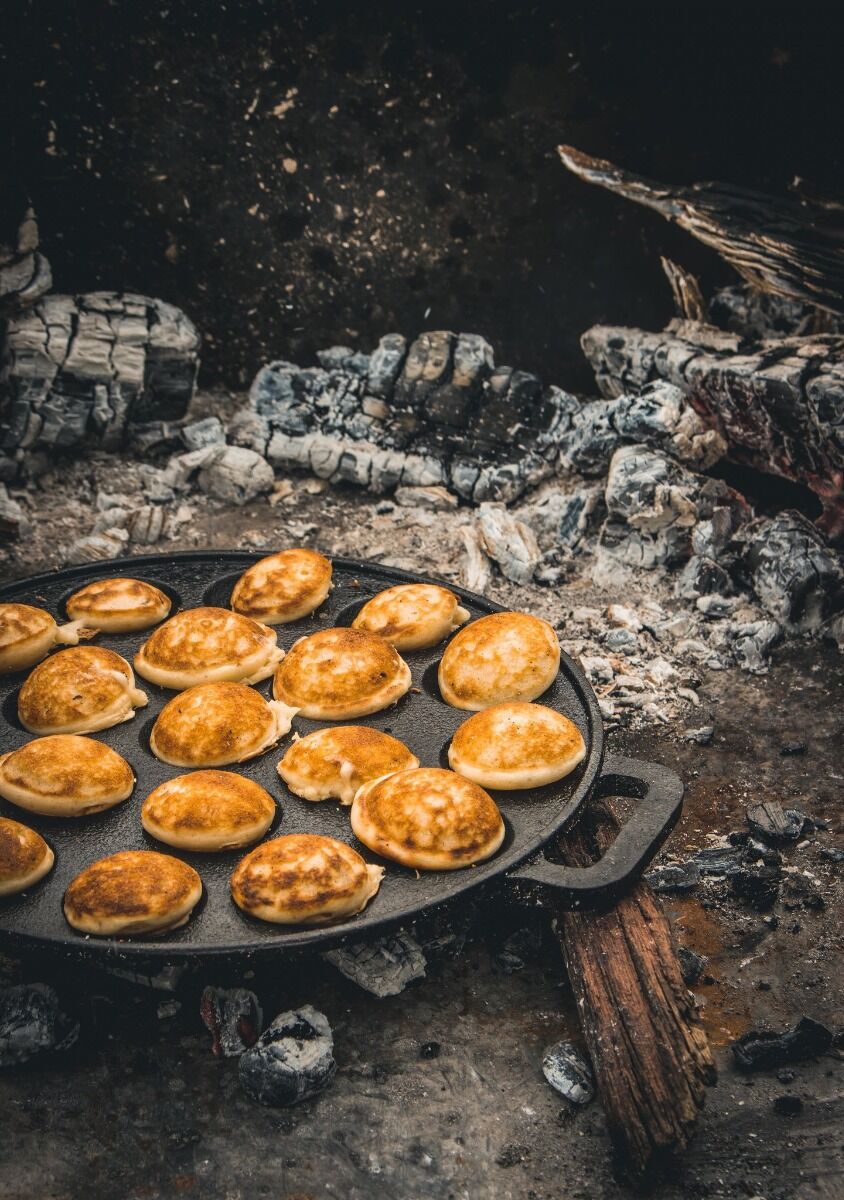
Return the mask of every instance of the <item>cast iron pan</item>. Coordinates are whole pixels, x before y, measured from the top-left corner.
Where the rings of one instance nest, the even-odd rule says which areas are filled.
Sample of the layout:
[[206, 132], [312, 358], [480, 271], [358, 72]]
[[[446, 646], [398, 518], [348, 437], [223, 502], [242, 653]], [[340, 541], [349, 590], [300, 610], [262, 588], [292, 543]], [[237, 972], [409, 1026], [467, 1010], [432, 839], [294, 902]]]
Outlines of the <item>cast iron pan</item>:
[[[150, 700], [131, 720], [95, 735], [127, 758], [138, 778], [131, 799], [107, 812], [75, 820], [42, 818], [0, 800], [0, 812], [35, 827], [56, 851], [55, 869], [26, 893], [0, 901], [0, 942], [17, 948], [48, 948], [81, 957], [183, 959], [204, 956], [319, 949], [384, 931], [494, 879], [502, 880], [517, 900], [571, 908], [603, 906], [618, 897], [649, 861], [678, 818], [684, 790], [678, 776], [663, 767], [613, 756], [605, 761], [602, 723], [594, 694], [579, 667], [564, 653], [556, 681], [539, 700], [565, 714], [581, 728], [589, 752], [575, 772], [556, 784], [524, 792], [494, 793], [507, 827], [505, 841], [493, 859], [474, 867], [450, 872], [415, 872], [378, 858], [353, 838], [347, 809], [332, 801], [310, 803], [290, 794], [275, 770], [287, 741], [253, 761], [230, 768], [260, 782], [280, 803], [269, 837], [305, 830], [349, 841], [368, 861], [381, 861], [387, 870], [379, 892], [363, 913], [328, 928], [281, 928], [246, 917], [230, 900], [228, 879], [243, 850], [213, 855], [182, 852], [156, 842], [142, 830], [139, 814], [142, 801], [157, 784], [182, 772], [155, 759], [147, 745], [154, 718], [174, 693], [137, 678]], [[96, 858], [127, 848], [152, 848], [184, 858], [201, 873], [205, 892], [187, 925], [168, 934], [124, 941], [81, 936], [64, 922], [61, 900], [70, 879]], [[137, 557], [63, 570], [0, 588], [0, 601], [19, 601], [44, 607], [62, 622], [68, 595], [94, 579], [127, 574], [153, 583], [172, 596], [173, 611], [205, 604], [227, 607], [235, 579], [261, 554], [235, 552], [189, 553]], [[455, 729], [469, 714], [450, 707], [441, 700], [435, 680], [442, 647], [404, 654], [413, 674], [412, 689], [396, 706], [361, 720], [407, 742], [425, 766], [447, 766], [446, 750]], [[568, 868], [545, 859], [541, 849], [570, 824], [588, 797], [595, 794], [636, 796], [641, 802], [601, 861], [590, 868]], [[419, 576], [378, 565], [335, 559], [334, 587], [324, 605], [310, 617], [278, 628], [279, 644], [287, 649], [300, 636], [320, 628], [350, 623], [360, 606], [376, 592], [399, 582], [419, 582]], [[17, 693], [26, 673], [0, 677], [0, 750], [16, 749], [30, 738], [16, 718]], [[148, 633], [98, 635], [93, 644], [111, 647], [130, 661]], [[501, 607], [448, 584], [475, 619]], [[296, 718], [292, 727], [304, 735], [323, 723]], [[269, 697], [271, 680], [258, 687]]]

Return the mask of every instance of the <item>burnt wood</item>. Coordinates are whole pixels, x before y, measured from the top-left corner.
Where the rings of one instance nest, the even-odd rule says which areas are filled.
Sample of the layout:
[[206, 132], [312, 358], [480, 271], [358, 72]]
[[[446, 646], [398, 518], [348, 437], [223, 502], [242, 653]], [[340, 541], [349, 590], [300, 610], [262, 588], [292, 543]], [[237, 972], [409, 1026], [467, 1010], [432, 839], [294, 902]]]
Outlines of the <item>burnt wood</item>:
[[[641, 880], [614, 908], [603, 912], [558, 912], [555, 923], [620, 1167], [639, 1183], [654, 1177], [676, 1152], [687, 1148], [704, 1101], [706, 1087], [715, 1083], [716, 1073], [711, 1051], [693, 999], [684, 982], [670, 925], [652, 889]], [[571, 866], [586, 866], [607, 851], [620, 827], [611, 800], [591, 804], [575, 827], [559, 843], [562, 859]]]
[[841, 212], [835, 208], [776, 197], [721, 182], [698, 183], [685, 187], [656, 182], [566, 145], [557, 147], [563, 164], [580, 178], [654, 210], [718, 252], [749, 284], [763, 291], [793, 297], [834, 313], [844, 313], [844, 223]]

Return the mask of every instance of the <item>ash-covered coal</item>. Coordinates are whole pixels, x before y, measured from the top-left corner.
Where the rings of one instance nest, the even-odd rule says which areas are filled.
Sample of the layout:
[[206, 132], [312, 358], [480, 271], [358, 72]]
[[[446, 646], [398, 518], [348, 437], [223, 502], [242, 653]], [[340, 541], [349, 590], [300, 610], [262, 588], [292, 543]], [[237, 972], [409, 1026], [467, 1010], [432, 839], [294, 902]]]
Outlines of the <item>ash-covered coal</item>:
[[400, 994], [412, 981], [425, 977], [427, 962], [421, 947], [411, 933], [401, 931], [394, 935], [367, 942], [350, 944], [325, 952], [322, 957], [347, 978], [371, 994], [380, 998]]
[[309, 1004], [296, 1010], [283, 1013], [276, 1017], [254, 1046], [244, 1052], [238, 1061], [241, 1086], [252, 1099], [269, 1106], [290, 1106], [317, 1094], [328, 1086], [336, 1073], [336, 1064], [333, 1054], [333, 1035], [327, 1018]]
[[79, 1034], [79, 1024], [63, 1012], [58, 996], [52, 987], [42, 983], [11, 986], [0, 990], [0, 1066], [18, 1065], [43, 1054], [66, 1050], [76, 1042]]
[[203, 991], [200, 1003], [200, 1017], [212, 1036], [212, 1054], [218, 1057], [238, 1057], [255, 1044], [260, 1034], [263, 1022], [262, 1009], [254, 993], [245, 988], [225, 989], [208, 986]]
[[543, 1074], [551, 1086], [573, 1104], [579, 1106], [587, 1104], [595, 1097], [595, 1084], [591, 1066], [583, 1055], [573, 1043], [561, 1040], [546, 1051], [542, 1061]]

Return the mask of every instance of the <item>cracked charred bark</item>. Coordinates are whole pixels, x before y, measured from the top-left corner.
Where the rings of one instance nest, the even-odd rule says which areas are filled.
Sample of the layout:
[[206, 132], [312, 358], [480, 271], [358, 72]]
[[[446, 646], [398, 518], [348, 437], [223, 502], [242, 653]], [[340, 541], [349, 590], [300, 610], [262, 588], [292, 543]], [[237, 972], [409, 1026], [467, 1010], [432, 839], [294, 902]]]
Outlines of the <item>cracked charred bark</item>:
[[582, 346], [594, 369], [600, 391], [609, 398], [637, 391], [656, 380], [667, 380], [681, 388], [702, 418], [723, 437], [731, 459], [802, 483], [813, 489], [825, 507], [818, 524], [832, 537], [840, 537], [844, 528], [844, 336], [838, 334], [747, 340], [738, 334], [695, 322], [674, 319], [662, 333], [615, 326], [595, 326], [583, 335]]
[[198, 361], [199, 338], [193, 325], [179, 309], [158, 300], [130, 294], [101, 292], [78, 296], [48, 295], [31, 309], [8, 318], [0, 368], [0, 393], [3, 397], [0, 433], [4, 454], [19, 462], [30, 452], [97, 442], [108, 449], [122, 444], [128, 424], [183, 417], [192, 396]]

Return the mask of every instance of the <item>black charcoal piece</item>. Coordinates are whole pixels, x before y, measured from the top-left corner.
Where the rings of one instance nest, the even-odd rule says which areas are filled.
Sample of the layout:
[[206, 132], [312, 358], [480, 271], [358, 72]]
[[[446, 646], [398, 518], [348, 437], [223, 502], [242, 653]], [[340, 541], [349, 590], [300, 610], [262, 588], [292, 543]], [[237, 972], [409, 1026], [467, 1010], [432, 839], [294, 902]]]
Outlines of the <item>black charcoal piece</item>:
[[762, 862], [772, 865], [780, 865], [783, 861], [782, 856], [769, 842], [753, 837], [749, 837], [745, 843], [742, 858], [742, 863], [751, 863]]
[[792, 1116], [798, 1115], [802, 1111], [804, 1106], [802, 1100], [799, 1096], [792, 1094], [784, 1094], [774, 1098], [772, 1102], [774, 1110], [781, 1115]]
[[203, 991], [200, 1003], [200, 1017], [212, 1035], [212, 1053], [218, 1057], [237, 1057], [255, 1044], [259, 1036], [263, 1022], [261, 1007], [254, 993], [246, 989], [224, 989], [208, 986]]
[[242, 1087], [252, 1099], [269, 1106], [289, 1106], [310, 1098], [326, 1088], [336, 1073], [336, 1064], [333, 1054], [333, 1035], [327, 1018], [309, 1004], [298, 1009], [286, 1012], [276, 1017], [254, 1046], [240, 1057], [239, 1076]]
[[762, 518], [750, 524], [743, 533], [746, 546], [746, 563], [754, 590], [761, 603], [776, 620], [805, 632], [815, 632], [829, 619], [844, 608], [844, 571], [840, 558], [828, 545], [822, 533], [800, 513], [788, 510], [769, 518]]
[[783, 892], [784, 896], [784, 907], [790, 911], [801, 908], [811, 911], [820, 911], [826, 907], [826, 902], [818, 884], [810, 877], [801, 873], [789, 873], [784, 882]]
[[409, 932], [401, 931], [394, 935], [369, 942], [349, 944], [324, 953], [323, 957], [347, 978], [368, 992], [380, 998], [399, 994], [413, 981], [425, 976], [427, 964], [424, 953], [415, 938]]
[[781, 756], [785, 757], [802, 755], [806, 753], [807, 748], [805, 742], [796, 741], [791, 742], [786, 742], [781, 745], [779, 751]]
[[828, 861], [835, 863], [844, 862], [844, 850], [836, 847], [818, 847], [818, 851], [819, 855]]
[[732, 1044], [732, 1050], [737, 1066], [746, 1071], [774, 1069], [784, 1064], [816, 1057], [826, 1053], [832, 1045], [833, 1035], [828, 1028], [808, 1017], [802, 1017], [793, 1028], [782, 1033], [759, 1031], [748, 1032]]
[[765, 801], [747, 808], [746, 817], [749, 828], [755, 836], [773, 845], [781, 845], [797, 840], [803, 832], [806, 821], [806, 815], [795, 810], [784, 810], [777, 801]]
[[687, 986], [692, 986], [699, 980], [708, 961], [706, 957], [685, 946], [679, 946], [678, 955], [683, 979]]
[[756, 864], [742, 864], [727, 871], [727, 878], [734, 893], [756, 910], [761, 912], [769, 910], [777, 900], [782, 874], [779, 865], [766, 863]]
[[44, 1053], [66, 1050], [76, 1042], [79, 1034], [79, 1024], [62, 1012], [57, 994], [51, 986], [41, 983], [14, 986], [0, 989], [0, 1066], [18, 1065]]
[[741, 858], [741, 850], [732, 846], [726, 847], [716, 847], [699, 850], [689, 861], [696, 865], [701, 875], [706, 876], [723, 876], [731, 869], [739, 865]]
[[585, 1105], [593, 1099], [595, 1094], [595, 1084], [590, 1064], [574, 1044], [567, 1041], [561, 1041], [552, 1046], [545, 1052], [542, 1063], [543, 1074], [551, 1086], [575, 1105]]
[[711, 559], [695, 554], [687, 562], [678, 579], [675, 590], [678, 596], [687, 599], [694, 599], [715, 594], [725, 596], [732, 590], [732, 580], [723, 568]]
[[793, 1070], [786, 1068], [782, 1068], [777, 1071], [776, 1076], [778, 1081], [784, 1084], [792, 1083], [797, 1076]]
[[430, 1060], [438, 1058], [441, 1052], [441, 1044], [435, 1041], [426, 1042], [421, 1045], [419, 1054], [421, 1059]]
[[645, 879], [654, 890], [659, 893], [686, 892], [694, 889], [700, 883], [701, 873], [699, 867], [693, 862], [667, 864], [654, 868], [645, 875]]

